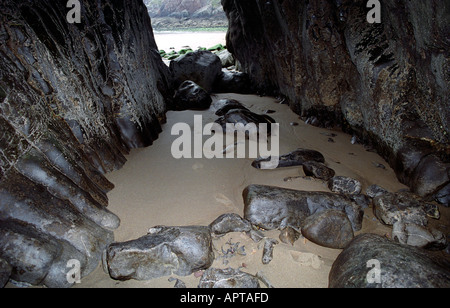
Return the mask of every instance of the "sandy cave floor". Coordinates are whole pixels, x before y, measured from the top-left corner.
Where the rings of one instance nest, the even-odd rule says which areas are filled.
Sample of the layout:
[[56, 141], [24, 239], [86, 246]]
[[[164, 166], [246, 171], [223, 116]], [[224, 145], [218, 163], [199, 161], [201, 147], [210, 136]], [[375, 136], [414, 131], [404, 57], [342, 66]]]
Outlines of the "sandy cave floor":
[[[299, 178], [286, 182], [284, 178], [304, 175], [300, 167], [263, 171], [255, 169], [251, 166], [252, 159], [174, 159], [171, 154], [172, 142], [179, 137], [170, 135], [174, 123], [184, 122], [193, 126], [195, 114], [202, 114], [204, 124], [217, 120], [213, 110], [203, 111], [167, 112], [168, 120], [159, 139], [150, 148], [135, 150], [127, 157], [128, 161], [122, 169], [107, 175], [108, 179], [115, 184], [115, 189], [109, 193], [110, 204], [109, 209], [120, 217], [121, 225], [115, 232], [115, 240], [119, 242], [136, 239], [146, 234], [149, 228], [160, 225], [173, 226], [208, 225], [223, 213], [236, 213], [243, 216], [242, 192], [249, 184], [261, 184], [310, 191], [330, 191], [322, 181]], [[358, 179], [363, 185], [363, 191], [372, 184], [377, 184], [393, 192], [406, 187], [397, 180], [394, 172], [378, 154], [366, 151], [363, 145], [351, 145], [351, 136], [336, 130], [333, 144], [329, 142], [328, 130], [307, 125], [285, 105], [281, 105], [275, 98], [251, 95], [221, 94], [214, 96], [214, 100], [225, 98], [237, 99], [256, 113], [263, 113], [267, 110], [277, 111], [271, 116], [280, 123], [280, 153], [285, 154], [299, 148], [319, 150], [325, 157], [327, 165], [336, 171], [336, 175], [348, 176]], [[291, 288], [327, 288], [328, 277], [332, 264], [341, 251], [318, 246], [301, 237], [293, 246], [281, 243], [275, 247], [273, 261], [267, 265], [261, 264], [263, 246], [255, 243], [243, 233], [232, 233], [214, 240], [216, 259], [212, 267], [221, 268], [238, 268], [251, 274], [262, 272], [274, 287]], [[167, 277], [146, 281], [116, 281], [111, 279], [100, 266], [76, 287], [89, 288], [171, 288], [176, 284]], [[390, 234], [391, 229], [378, 222], [370, 209], [366, 209], [362, 233]], [[221, 248], [236, 242], [245, 247], [246, 256], [237, 255], [231, 258], [222, 258]], [[190, 288], [197, 288], [200, 278], [195, 275], [181, 277], [172, 276], [181, 280]], [[445, 228], [445, 220], [450, 217], [448, 209], [443, 208], [442, 219], [434, 222], [440, 229]], [[278, 239], [279, 231], [264, 232], [267, 237]], [[378, 168], [376, 164], [383, 164], [387, 169]], [[299, 126], [291, 126], [291, 122], [297, 122]]]

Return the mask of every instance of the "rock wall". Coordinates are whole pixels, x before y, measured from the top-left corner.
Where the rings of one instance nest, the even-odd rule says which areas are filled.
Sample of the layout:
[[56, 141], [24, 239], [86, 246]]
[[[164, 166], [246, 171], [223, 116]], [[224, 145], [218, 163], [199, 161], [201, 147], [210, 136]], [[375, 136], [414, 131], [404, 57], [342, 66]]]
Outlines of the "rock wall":
[[105, 173], [121, 167], [126, 161], [124, 156], [133, 148], [149, 146], [157, 137], [165, 120], [166, 98], [171, 96], [167, 70], [156, 48], [149, 16], [141, 0], [125, 1], [81, 1], [81, 23], [70, 24], [66, 18], [69, 11], [66, 0], [49, 0], [31, 1], [1, 0], [0, 5], [0, 252], [0, 258], [11, 266], [11, 279], [19, 282], [54, 287], [70, 286], [73, 282], [66, 277], [68, 261], [76, 259], [84, 277], [97, 267], [104, 249], [113, 239], [113, 230], [119, 226], [119, 218], [105, 208], [108, 204], [107, 193], [114, 186], [104, 177]]
[[445, 204], [449, 204], [450, 184], [450, 104], [449, 100], [450, 64], [449, 58], [450, 2], [436, 0], [424, 1], [382, 1], [381, 24], [370, 24], [367, 20], [368, 11], [367, 1], [327, 0], [298, 1], [294, 0], [221, 0], [230, 23], [227, 37], [227, 47], [236, 57], [258, 86], [261, 93], [283, 95], [287, 97], [293, 110], [305, 117], [315, 119], [315, 123], [324, 126], [340, 125], [357, 135], [366, 142], [371, 142], [395, 169], [400, 180], [411, 187], [413, 191], [423, 196], [436, 199]]

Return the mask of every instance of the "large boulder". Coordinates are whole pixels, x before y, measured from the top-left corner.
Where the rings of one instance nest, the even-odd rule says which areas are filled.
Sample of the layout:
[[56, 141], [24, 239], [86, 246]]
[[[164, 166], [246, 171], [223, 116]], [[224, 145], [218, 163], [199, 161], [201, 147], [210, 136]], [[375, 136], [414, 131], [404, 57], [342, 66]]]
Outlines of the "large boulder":
[[334, 288], [450, 288], [450, 265], [447, 261], [440, 259], [429, 253], [423, 250], [399, 244], [378, 235], [370, 234], [364, 234], [355, 238], [338, 257], [334, 263], [329, 275], [329, 287]]
[[216, 79], [222, 71], [222, 65], [219, 57], [211, 52], [200, 50], [199, 51], [188, 53], [170, 62], [170, 70], [175, 89], [178, 88], [185, 80], [190, 80], [196, 83], [208, 92], [212, 92], [214, 83]]
[[248, 220], [254, 225], [267, 230], [271, 230], [278, 229], [282, 230], [287, 227], [291, 227], [298, 230], [305, 226], [305, 220], [310, 216], [331, 209], [343, 212], [348, 218], [354, 231], [358, 231], [362, 229], [363, 210], [359, 205], [347, 196], [324, 192], [307, 192], [268, 186], [258, 185], [251, 185], [244, 190], [243, 194], [244, 204], [244, 218]]
[[103, 262], [111, 278], [118, 280], [127, 280], [131, 279], [140, 280], [149, 280], [174, 274], [181, 276], [187, 276], [195, 272], [209, 268], [212, 264], [214, 260], [214, 255], [211, 234], [209, 228], [200, 226], [180, 227], [168, 227], [163, 226], [150, 229], [148, 235], [142, 237], [138, 239], [122, 243], [114, 243], [108, 246], [106, 250]]

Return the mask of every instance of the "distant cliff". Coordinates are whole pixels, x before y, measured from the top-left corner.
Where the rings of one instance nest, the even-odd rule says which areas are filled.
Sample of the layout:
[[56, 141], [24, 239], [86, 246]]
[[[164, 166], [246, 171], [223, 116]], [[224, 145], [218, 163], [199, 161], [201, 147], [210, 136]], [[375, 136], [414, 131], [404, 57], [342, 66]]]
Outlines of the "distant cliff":
[[205, 28], [228, 27], [228, 20], [221, 4], [219, 0], [144, 0], [144, 2], [152, 19], [153, 28], [157, 30], [162, 29], [197, 28]]

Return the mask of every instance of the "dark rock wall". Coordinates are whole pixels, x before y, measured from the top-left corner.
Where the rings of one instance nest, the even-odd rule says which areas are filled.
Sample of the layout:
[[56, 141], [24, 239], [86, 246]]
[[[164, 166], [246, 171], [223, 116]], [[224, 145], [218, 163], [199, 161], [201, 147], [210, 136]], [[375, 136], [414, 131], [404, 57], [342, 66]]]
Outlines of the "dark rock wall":
[[382, 24], [371, 24], [367, 22], [367, 1], [312, 0], [308, 1], [288, 0], [221, 0], [230, 22], [226, 46], [236, 57], [258, 86], [261, 93], [283, 95], [287, 97], [293, 110], [305, 117], [315, 116], [326, 126], [339, 124], [357, 134], [367, 142], [371, 141], [395, 169], [400, 179], [422, 196], [434, 196], [438, 192], [442, 203], [448, 203], [449, 188], [450, 126], [450, 105], [449, 101], [450, 63], [449, 59], [450, 47], [450, 3], [446, 1], [382, 1]]
[[51, 286], [70, 286], [66, 278], [68, 260], [76, 259], [80, 262], [82, 274], [86, 275], [97, 266], [103, 249], [113, 240], [113, 230], [119, 226], [119, 218], [107, 210], [108, 199], [106, 194], [114, 186], [104, 178], [105, 173], [121, 167], [125, 162], [125, 155], [133, 148], [148, 146], [157, 138], [165, 119], [166, 105], [165, 97], [169, 97], [168, 70], [159, 56], [153, 36], [151, 22], [144, 4], [140, 0], [118, 1], [81, 1], [81, 23], [69, 24], [66, 18], [69, 11], [66, 0], [47, 0], [31, 1], [1, 0], [0, 5], [0, 244], [0, 257], [13, 267], [11, 279], [23, 282]]

